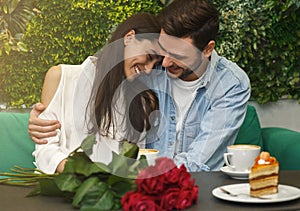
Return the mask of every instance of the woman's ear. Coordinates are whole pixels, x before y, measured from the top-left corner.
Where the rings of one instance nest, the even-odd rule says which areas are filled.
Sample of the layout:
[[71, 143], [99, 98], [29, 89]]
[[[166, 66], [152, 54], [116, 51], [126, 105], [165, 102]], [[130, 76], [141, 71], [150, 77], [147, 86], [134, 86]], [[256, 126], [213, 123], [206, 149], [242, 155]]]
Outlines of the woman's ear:
[[214, 49], [215, 45], [215, 41], [212, 40], [210, 41], [209, 42], [205, 48], [204, 47], [203, 53], [206, 58], [209, 58], [211, 55]]
[[125, 34], [124, 39], [124, 45], [126, 46], [132, 41], [135, 36], [135, 31], [136, 30], [132, 29], [127, 33]]

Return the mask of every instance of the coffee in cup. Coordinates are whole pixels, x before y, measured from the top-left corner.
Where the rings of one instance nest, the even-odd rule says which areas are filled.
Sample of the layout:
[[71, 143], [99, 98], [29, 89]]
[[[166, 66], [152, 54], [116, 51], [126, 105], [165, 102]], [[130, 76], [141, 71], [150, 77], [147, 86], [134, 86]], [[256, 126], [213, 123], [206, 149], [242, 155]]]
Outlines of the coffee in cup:
[[150, 165], [154, 165], [155, 163], [155, 159], [158, 158], [159, 150], [155, 149], [147, 149], [141, 148], [143, 149], [139, 149], [138, 155], [137, 159], [139, 159], [141, 155], [145, 155], [148, 163]]
[[224, 153], [224, 159], [227, 166], [231, 168], [232, 171], [245, 172], [250, 171], [250, 170], [254, 163], [256, 158], [260, 153], [261, 147], [256, 145], [240, 144], [236, 145], [231, 145], [227, 147], [227, 153]]

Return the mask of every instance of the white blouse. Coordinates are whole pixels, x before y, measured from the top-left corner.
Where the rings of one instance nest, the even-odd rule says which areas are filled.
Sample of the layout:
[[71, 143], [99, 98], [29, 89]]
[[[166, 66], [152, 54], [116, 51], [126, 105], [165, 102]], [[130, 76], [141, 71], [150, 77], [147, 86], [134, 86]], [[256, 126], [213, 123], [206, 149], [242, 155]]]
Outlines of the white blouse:
[[[32, 156], [35, 156], [35, 163], [36, 167], [46, 173], [54, 173], [59, 163], [78, 147], [87, 136], [88, 132], [86, 116], [86, 109], [90, 96], [95, 75], [96, 67], [95, 63], [96, 59], [95, 57], [89, 57], [80, 65], [60, 65], [62, 72], [60, 82], [55, 94], [49, 105], [46, 109], [39, 117], [43, 119], [55, 119], [59, 120], [61, 124], [61, 128], [58, 132], [58, 136], [48, 138], [48, 144], [39, 145], [37, 144]], [[123, 139], [125, 134], [124, 132], [125, 128], [123, 121], [117, 121], [125, 116], [119, 112], [114, 112], [114, 117], [117, 127], [115, 138], [114, 140], [112, 136], [104, 137], [98, 134], [96, 136], [97, 143], [93, 146], [93, 152], [90, 158], [95, 162], [101, 162], [107, 164], [112, 160], [112, 151], [119, 153], [120, 149], [120, 143]]]

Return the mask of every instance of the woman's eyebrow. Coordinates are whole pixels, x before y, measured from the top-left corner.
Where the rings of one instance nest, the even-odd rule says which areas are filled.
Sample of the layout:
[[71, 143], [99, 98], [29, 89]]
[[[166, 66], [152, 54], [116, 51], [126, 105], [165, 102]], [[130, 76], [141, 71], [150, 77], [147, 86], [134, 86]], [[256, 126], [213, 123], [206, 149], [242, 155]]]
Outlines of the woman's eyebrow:
[[149, 49], [147, 52], [149, 54], [156, 55], [160, 54], [154, 49]]

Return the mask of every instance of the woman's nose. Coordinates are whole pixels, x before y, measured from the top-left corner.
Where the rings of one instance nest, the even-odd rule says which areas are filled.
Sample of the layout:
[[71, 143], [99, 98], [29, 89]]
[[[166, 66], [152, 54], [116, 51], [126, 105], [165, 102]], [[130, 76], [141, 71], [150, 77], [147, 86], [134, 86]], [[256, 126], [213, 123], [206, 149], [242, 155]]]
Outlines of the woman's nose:
[[145, 72], [146, 74], [150, 74], [155, 65], [155, 64], [159, 62], [159, 59], [155, 59], [151, 61], [150, 61], [144, 66], [145, 68]]

